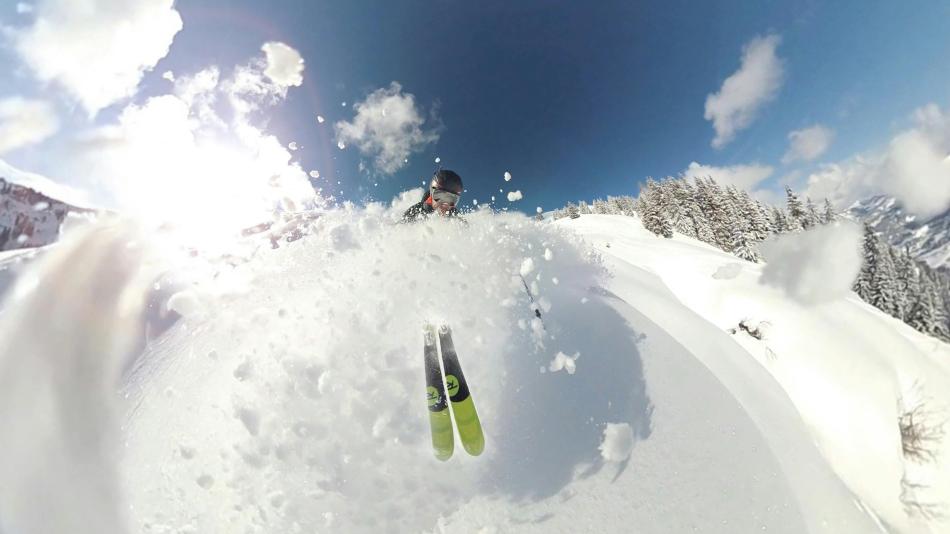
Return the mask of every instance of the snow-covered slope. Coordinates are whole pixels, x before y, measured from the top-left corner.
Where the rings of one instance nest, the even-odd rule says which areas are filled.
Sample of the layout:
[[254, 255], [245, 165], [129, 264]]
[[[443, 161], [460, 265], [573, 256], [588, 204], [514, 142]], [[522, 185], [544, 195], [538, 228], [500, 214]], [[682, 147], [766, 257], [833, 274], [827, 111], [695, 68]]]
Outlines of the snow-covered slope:
[[[275, 250], [261, 250], [246, 261], [226, 264], [171, 299], [185, 317], [146, 351], [123, 380], [121, 441], [124, 446], [115, 481], [96, 471], [97, 488], [120, 483], [125, 499], [105, 499], [84, 509], [126, 517], [130, 532], [585, 532], [589, 531], [702, 532], [938, 532], [947, 525], [909, 518], [900, 503], [901, 479], [909, 468], [901, 459], [895, 396], [919, 377], [936, 402], [948, 403], [947, 349], [851, 298], [819, 309], [799, 307], [757, 283], [758, 268], [693, 240], [656, 238], [631, 217], [589, 216], [549, 225], [515, 214], [472, 213], [465, 227], [438, 219], [411, 226], [395, 224], [401, 206], [331, 209], [315, 220], [311, 235]], [[486, 432], [486, 452], [475, 458], [461, 452], [443, 464], [431, 455], [423, 389], [421, 324], [426, 320], [449, 322]], [[39, 533], [57, 518], [57, 511], [0, 493], [0, 528]], [[42, 319], [16, 315], [19, 327], [0, 335], [0, 366], [27, 352], [46, 362], [50, 347], [24, 333], [44, 328]], [[725, 331], [747, 315], [774, 323], [764, 343]], [[44, 290], [24, 276], [10, 312], [28, 314]], [[116, 312], [95, 308], [57, 331], [66, 340]], [[923, 465], [911, 481], [929, 484], [925, 499], [947, 500], [945, 480]], [[44, 258], [37, 272], [48, 278], [81, 254], [82, 244], [61, 249], [58, 264]], [[30, 481], [29, 460], [0, 454], [0, 470]], [[519, 273], [524, 276], [545, 316], [535, 319]], [[67, 375], [58, 382], [76, 392], [87, 388], [81, 375]], [[81, 357], [65, 340], [54, 348], [65, 362]], [[55, 394], [56, 387], [33, 390], [38, 401]], [[69, 434], [47, 435], [69, 446]], [[82, 416], [102, 422], [95, 410]]]
[[909, 249], [913, 256], [935, 268], [945, 267], [950, 259], [950, 212], [924, 220], [905, 212], [896, 199], [885, 196], [875, 196], [855, 203], [848, 209], [847, 214], [854, 219], [868, 223], [874, 231], [882, 235], [885, 240], [896, 247]]

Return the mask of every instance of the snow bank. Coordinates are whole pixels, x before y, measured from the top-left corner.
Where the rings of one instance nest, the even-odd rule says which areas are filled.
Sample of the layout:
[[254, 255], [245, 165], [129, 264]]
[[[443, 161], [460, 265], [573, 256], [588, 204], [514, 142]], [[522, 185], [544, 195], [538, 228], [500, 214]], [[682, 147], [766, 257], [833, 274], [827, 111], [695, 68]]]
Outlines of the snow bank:
[[[233, 268], [249, 277], [251, 291], [202, 300], [203, 314], [185, 317], [138, 365], [128, 379], [129, 410], [123, 467], [137, 530], [245, 531], [286, 532], [332, 529], [340, 532], [421, 531], [480, 494], [500, 499], [556, 495], [584, 469], [597, 464], [603, 426], [607, 422], [628, 424], [633, 430], [649, 426], [645, 389], [632, 333], [612, 309], [593, 299], [577, 311], [589, 287], [599, 285], [604, 272], [585, 244], [568, 231], [515, 214], [472, 213], [464, 225], [437, 218], [414, 225], [392, 224], [400, 215], [406, 197], [389, 207], [377, 204], [326, 211], [316, 223], [312, 235]], [[425, 320], [449, 322], [486, 434], [486, 453], [474, 459], [458, 448], [456, 457], [443, 465], [433, 457], [425, 408], [421, 327]], [[585, 363], [573, 374], [540, 372], [558, 353], [575, 354], [583, 350]], [[536, 317], [519, 273], [523, 274], [535, 300], [545, 304], [544, 325]]]
[[[901, 445], [899, 400], [913, 390], [938, 412], [950, 406], [950, 346], [918, 332], [865, 303], [854, 294], [828, 301], [815, 288], [838, 293], [847, 279], [830, 269], [853, 270], [854, 232], [837, 227], [821, 233], [796, 235], [788, 246], [778, 245], [772, 263], [786, 262], [777, 276], [807, 302], [822, 301], [822, 306], [805, 306], [762, 284], [766, 271], [776, 267], [744, 262], [734, 277], [711, 277], [709, 273], [732, 271], [736, 257], [682, 236], [658, 241], [632, 217], [589, 215], [576, 220], [559, 220], [559, 225], [572, 227], [596, 245], [613, 276], [607, 288], [649, 317], [713, 371], [764, 432], [802, 506], [813, 511], [806, 516], [811, 531], [863, 532], [848, 515], [847, 498], [830, 486], [821, 471], [829, 466], [852, 493], [852, 501], [892, 532], [944, 532], [947, 519], [928, 518], [908, 505], [908, 499], [939, 507], [950, 503], [950, 477], [945, 467], [950, 461], [950, 440], [944, 440], [933, 450], [938, 460], [920, 465], [903, 457]], [[769, 324], [767, 339], [758, 341], [740, 329], [730, 337], [725, 333], [751, 317]], [[823, 266], [833, 283], [817, 280], [820, 270], [790, 253], [794, 250]], [[808, 438], [803, 440], [796, 426], [804, 424]], [[795, 406], [791, 414], [783, 402]]]

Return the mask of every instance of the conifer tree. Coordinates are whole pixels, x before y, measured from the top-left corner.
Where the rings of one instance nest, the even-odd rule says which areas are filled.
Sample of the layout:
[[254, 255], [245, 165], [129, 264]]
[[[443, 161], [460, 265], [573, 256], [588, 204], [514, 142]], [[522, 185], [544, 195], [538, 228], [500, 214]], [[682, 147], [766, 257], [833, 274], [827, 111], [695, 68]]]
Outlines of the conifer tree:
[[801, 201], [796, 194], [792, 191], [790, 187], [786, 185], [787, 206], [788, 216], [788, 223], [789, 231], [797, 231], [804, 228], [803, 222], [805, 218], [806, 213]]
[[837, 220], [837, 215], [831, 202], [826, 198], [824, 202], [823, 214], [822, 215], [821, 220], [823, 224], [828, 224], [833, 222]]

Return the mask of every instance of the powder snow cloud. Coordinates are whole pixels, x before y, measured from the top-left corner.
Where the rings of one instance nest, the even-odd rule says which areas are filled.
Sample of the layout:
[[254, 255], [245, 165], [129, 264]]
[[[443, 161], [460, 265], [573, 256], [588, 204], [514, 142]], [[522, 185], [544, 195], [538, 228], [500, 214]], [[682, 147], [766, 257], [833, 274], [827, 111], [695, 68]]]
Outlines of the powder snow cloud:
[[0, 98], [0, 154], [7, 152], [42, 141], [55, 133], [59, 128], [59, 122], [52, 105], [44, 100], [27, 99], [20, 97]]
[[766, 261], [761, 278], [761, 283], [779, 288], [795, 300], [806, 305], [815, 305], [847, 297], [862, 265], [861, 241], [863, 231], [855, 224], [846, 220], [830, 225], [824, 225], [799, 233], [784, 234], [770, 239], [760, 245], [760, 250]]
[[34, 19], [31, 26], [11, 30], [14, 46], [20, 57], [30, 68], [38, 79], [44, 82], [54, 82], [80, 103], [90, 116], [120, 100], [134, 95], [145, 71], [152, 69], [167, 53], [174, 37], [183, 27], [182, 19], [175, 9], [173, 0], [41, 0], [33, 6]]
[[293, 161], [286, 144], [252, 124], [249, 112], [279, 103], [300, 71], [287, 77], [270, 77], [264, 73], [273, 63], [260, 56], [246, 65], [237, 67], [230, 76], [222, 76], [218, 67], [209, 67], [195, 74], [175, 77], [174, 93], [152, 97], [141, 104], [130, 104], [124, 108], [115, 122], [85, 133], [77, 149], [78, 157], [67, 163], [70, 173], [106, 196], [103, 201], [111, 207], [138, 215], [149, 222], [172, 221], [192, 232], [218, 236], [268, 219], [277, 207], [293, 211], [315, 196], [303, 169]]
[[950, 114], [935, 104], [930, 104], [915, 111], [912, 117], [913, 126], [895, 135], [884, 148], [859, 154], [841, 162], [825, 165], [809, 176], [807, 194], [813, 198], [826, 197], [841, 206], [874, 194], [884, 194], [896, 197], [908, 211], [925, 217], [937, 215], [950, 208]]
[[738, 132], [750, 126], [764, 105], [775, 98], [784, 80], [784, 63], [776, 54], [776, 49], [780, 42], [780, 36], [772, 34], [764, 37], [756, 37], [746, 44], [743, 48], [740, 68], [725, 80], [717, 93], [708, 94], [705, 105], [705, 119], [712, 121], [716, 134], [712, 142], [714, 148], [722, 148], [732, 141]]
[[351, 122], [343, 121], [337, 122], [335, 127], [338, 146], [355, 145], [362, 154], [373, 158], [373, 162], [377, 171], [386, 175], [392, 174], [402, 168], [411, 153], [418, 152], [439, 139], [441, 129], [437, 127], [427, 130], [422, 129], [425, 122], [423, 115], [416, 106], [414, 95], [407, 93], [403, 93], [401, 85], [395, 81], [387, 88], [381, 88], [373, 92], [362, 102], [356, 103], [353, 108], [357, 114]]
[[790, 132], [788, 136], [790, 144], [789, 148], [782, 158], [782, 164], [788, 164], [797, 161], [812, 161], [824, 154], [831, 144], [834, 138], [834, 133], [831, 129], [819, 124], [810, 127]]

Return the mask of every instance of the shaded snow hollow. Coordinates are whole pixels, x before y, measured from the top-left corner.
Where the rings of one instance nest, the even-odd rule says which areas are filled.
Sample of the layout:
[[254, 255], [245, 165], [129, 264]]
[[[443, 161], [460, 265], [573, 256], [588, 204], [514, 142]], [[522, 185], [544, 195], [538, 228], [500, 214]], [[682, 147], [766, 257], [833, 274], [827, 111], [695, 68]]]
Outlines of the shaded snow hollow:
[[[849, 297], [815, 310], [788, 301], [779, 291], [759, 284], [760, 268], [686, 238], [657, 239], [632, 218], [594, 215], [548, 225], [513, 213], [474, 212], [465, 226], [438, 219], [410, 226], [395, 223], [405, 206], [331, 209], [317, 219], [311, 236], [224, 266], [174, 299], [187, 315], [135, 361], [122, 380], [121, 428], [109, 427], [108, 408], [90, 410], [70, 425], [88, 421], [120, 434], [124, 454], [110, 468], [42, 481], [55, 495], [31, 502], [0, 492], [0, 531], [38, 532], [59, 519], [98, 513], [102, 532], [527, 532], [630, 531], [644, 532], [880, 532], [883, 524], [898, 532], [940, 532], [940, 525], [908, 518], [897, 500], [904, 467], [896, 427], [895, 390], [926, 376], [927, 392], [944, 402], [947, 370], [931, 361], [948, 350]], [[470, 458], [461, 449], [445, 464], [431, 456], [422, 367], [422, 322], [448, 321], [486, 433], [486, 453]], [[39, 361], [81, 358], [70, 342], [117, 312], [100, 306], [62, 323], [54, 347], [29, 334], [49, 327], [33, 305], [53, 299], [24, 274], [12, 312], [17, 321], [0, 336], [0, 365], [9, 370], [17, 354], [32, 354]], [[103, 246], [94, 240], [65, 247], [56, 263], [42, 264], [42, 280], [68, 279], [81, 288], [68, 264]], [[0, 455], [0, 472], [30, 482], [29, 440], [43, 437], [22, 434], [15, 454]], [[49, 509], [49, 498], [65, 503], [84, 475], [101, 488], [121, 487], [121, 498], [90, 491], [91, 504]], [[727, 333], [746, 313], [773, 323], [765, 342]], [[0, 393], [1, 406], [54, 396], [55, 387]], [[64, 459], [76, 457], [69, 428], [54, 428], [47, 435]], [[79, 398], [92, 387], [79, 373], [50, 380]], [[911, 474], [932, 489], [926, 499], [947, 497], [938, 476], [924, 468]], [[27, 428], [17, 411], [7, 411], [1, 422]], [[543, 325], [535, 318], [525, 283], [544, 312]], [[874, 340], [856, 339], [873, 330]], [[0, 450], [11, 443], [0, 434]]]

